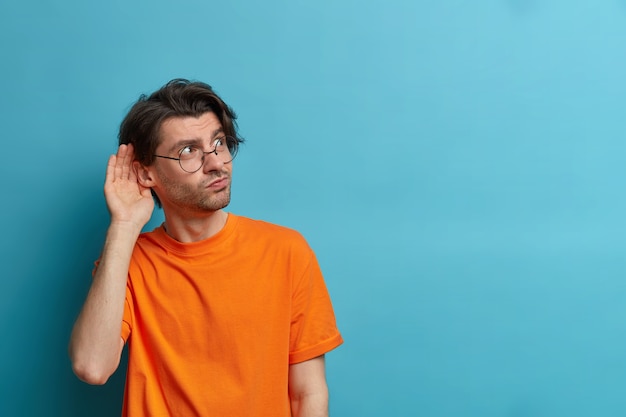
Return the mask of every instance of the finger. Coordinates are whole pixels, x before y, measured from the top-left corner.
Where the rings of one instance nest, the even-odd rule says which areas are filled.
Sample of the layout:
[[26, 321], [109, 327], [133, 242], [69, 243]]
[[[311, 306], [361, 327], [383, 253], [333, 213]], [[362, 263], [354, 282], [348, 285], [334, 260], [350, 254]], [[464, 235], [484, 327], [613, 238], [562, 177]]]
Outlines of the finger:
[[115, 177], [116, 161], [117, 158], [116, 155], [111, 155], [109, 158], [106, 171], [105, 178], [105, 183], [109, 183], [113, 182]]
[[134, 151], [133, 153], [132, 144], [122, 145], [119, 147], [124, 146], [124, 156], [121, 162], [122, 164], [122, 170], [121, 174], [123, 179], [128, 179], [130, 175], [130, 167], [132, 162]]
[[129, 173], [128, 178], [133, 182], [137, 182], [138, 177], [136, 172], [137, 168], [135, 163], [136, 161], [135, 156], [134, 147], [131, 143], [128, 146], [128, 159], [129, 159], [128, 163]]
[[120, 145], [118, 149], [117, 154], [115, 160], [115, 164], [114, 175], [113, 180], [120, 179], [124, 179], [124, 171], [123, 167], [127, 152], [127, 145]]

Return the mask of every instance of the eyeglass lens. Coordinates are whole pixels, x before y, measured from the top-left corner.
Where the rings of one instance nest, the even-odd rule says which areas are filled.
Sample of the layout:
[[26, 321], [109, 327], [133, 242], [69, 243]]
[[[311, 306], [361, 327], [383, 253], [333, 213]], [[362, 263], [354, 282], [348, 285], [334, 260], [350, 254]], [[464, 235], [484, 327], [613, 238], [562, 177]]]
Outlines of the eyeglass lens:
[[184, 171], [192, 173], [198, 171], [203, 166], [205, 158], [209, 155], [213, 154], [219, 158], [224, 163], [228, 163], [232, 161], [236, 155], [237, 151], [237, 143], [235, 139], [227, 136], [226, 138], [216, 141], [215, 146], [210, 152], [203, 152], [201, 149], [193, 147], [186, 148], [180, 153], [179, 158], [180, 166]]

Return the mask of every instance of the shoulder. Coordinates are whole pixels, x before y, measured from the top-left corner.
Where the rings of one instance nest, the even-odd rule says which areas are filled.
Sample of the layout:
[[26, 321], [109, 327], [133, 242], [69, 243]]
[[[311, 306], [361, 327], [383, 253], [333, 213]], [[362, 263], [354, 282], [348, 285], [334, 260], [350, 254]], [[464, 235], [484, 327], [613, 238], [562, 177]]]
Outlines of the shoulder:
[[280, 235], [297, 237], [302, 238], [301, 234], [297, 231], [291, 228], [262, 220], [254, 219], [242, 216], [236, 215], [232, 215], [235, 216], [238, 223], [238, 226], [247, 230], [253, 230], [266, 233], [278, 234]]
[[162, 225], [150, 231], [145, 231], [140, 234], [136, 242], [133, 257], [140, 256], [140, 254], [152, 254], [161, 252], [166, 253], [168, 248], [167, 241], [168, 238]]
[[162, 238], [165, 235], [163, 225], [161, 225], [150, 231], [145, 231], [140, 234], [137, 240], [137, 244], [157, 244]]
[[309, 250], [309, 245], [301, 233], [295, 229], [261, 220], [253, 219], [241, 216], [235, 216], [237, 223], [237, 230], [240, 235], [260, 240], [269, 243], [273, 243], [288, 246], [294, 246]]

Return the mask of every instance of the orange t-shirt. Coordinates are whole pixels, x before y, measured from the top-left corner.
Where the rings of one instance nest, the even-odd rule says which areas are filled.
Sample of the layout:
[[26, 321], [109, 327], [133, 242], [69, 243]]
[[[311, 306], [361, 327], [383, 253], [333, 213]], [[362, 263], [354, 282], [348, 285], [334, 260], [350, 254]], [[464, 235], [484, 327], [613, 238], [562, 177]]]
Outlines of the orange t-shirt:
[[215, 236], [200, 242], [180, 243], [168, 236], [162, 227], [139, 237], [131, 260], [121, 337], [129, 343], [129, 355], [123, 414], [130, 417], [190, 416], [291, 416], [287, 387], [289, 365], [317, 357], [342, 344], [342, 338], [337, 328], [330, 299], [314, 254], [300, 234], [290, 229], [230, 214], [225, 227]]

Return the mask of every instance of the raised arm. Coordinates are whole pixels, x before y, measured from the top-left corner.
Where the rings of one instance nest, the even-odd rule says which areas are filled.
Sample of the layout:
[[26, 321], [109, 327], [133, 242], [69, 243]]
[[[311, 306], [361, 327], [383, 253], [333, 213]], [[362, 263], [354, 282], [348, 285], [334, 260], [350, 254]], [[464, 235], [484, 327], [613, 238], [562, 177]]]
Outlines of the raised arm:
[[325, 359], [323, 355], [304, 362], [290, 365], [289, 370], [289, 394], [291, 405], [291, 413], [293, 417], [328, 417], [328, 391], [325, 374]]
[[154, 203], [150, 190], [138, 184], [135, 170], [133, 166], [134, 150], [132, 145], [121, 145], [116, 155], [112, 155], [109, 160], [106, 173], [104, 192], [111, 219], [99, 264], [85, 302], [73, 328], [69, 348], [70, 357], [75, 374], [82, 380], [91, 384], [104, 384], [118, 367], [123, 346], [121, 331], [129, 264], [136, 241], [144, 225], [149, 221], [154, 207]]

